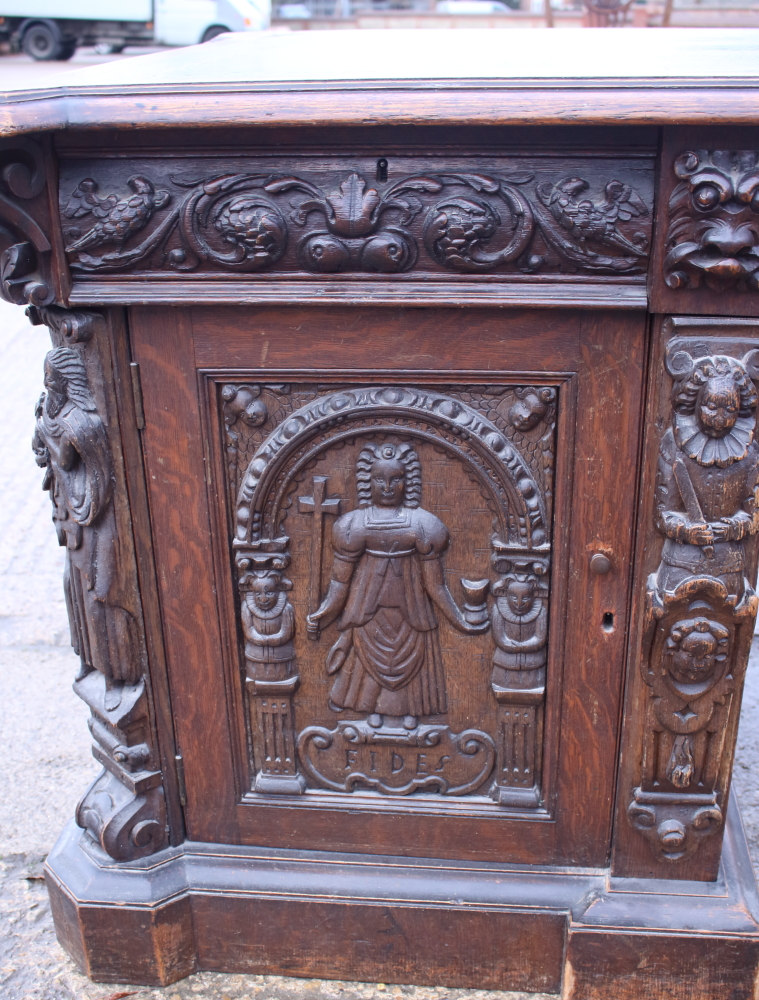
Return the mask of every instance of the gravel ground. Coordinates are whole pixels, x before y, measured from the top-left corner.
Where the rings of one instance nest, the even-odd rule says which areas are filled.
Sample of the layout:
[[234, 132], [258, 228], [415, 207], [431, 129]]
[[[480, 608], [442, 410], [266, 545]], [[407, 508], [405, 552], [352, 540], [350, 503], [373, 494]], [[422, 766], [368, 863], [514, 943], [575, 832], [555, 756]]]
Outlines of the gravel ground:
[[[384, 997], [430, 1000], [478, 998], [519, 1000], [527, 994], [304, 980], [266, 976], [247, 976], [201, 973], [162, 989], [94, 984], [79, 974], [56, 942], [41, 870], [42, 861], [97, 769], [90, 754], [86, 709], [70, 688], [78, 664], [68, 644], [68, 629], [61, 585], [63, 553], [55, 541], [47, 496], [40, 489], [41, 476], [30, 451], [34, 405], [41, 389], [42, 361], [50, 345], [45, 330], [29, 326], [20, 309], [0, 302], [0, 454], [0, 495], [5, 529], [0, 538], [0, 731], [3, 737], [0, 777], [5, 791], [0, 800], [0, 999], [5, 1000], [116, 1000], [120, 997], [208, 1000], [293, 1000], [297, 998], [355, 1000]], [[756, 866], [759, 861], [759, 787], [753, 776], [759, 755], [759, 652], [756, 639], [741, 721], [735, 776]], [[531, 994], [532, 1000], [542, 1000], [543, 994]]]

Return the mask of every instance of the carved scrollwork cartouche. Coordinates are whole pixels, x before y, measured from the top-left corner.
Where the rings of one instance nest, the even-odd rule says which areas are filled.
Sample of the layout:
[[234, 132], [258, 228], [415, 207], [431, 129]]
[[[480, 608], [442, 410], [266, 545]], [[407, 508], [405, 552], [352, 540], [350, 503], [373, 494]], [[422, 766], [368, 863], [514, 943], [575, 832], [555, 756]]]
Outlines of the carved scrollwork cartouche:
[[[136, 174], [126, 182], [132, 194], [99, 197], [97, 181], [87, 177], [73, 190], [61, 212], [73, 271], [108, 273], [146, 265], [185, 272], [210, 264], [229, 270], [252, 272], [273, 268], [289, 248], [288, 222], [302, 232], [284, 269], [320, 274], [349, 272], [395, 274], [415, 269], [419, 257], [419, 235], [431, 259], [441, 268], [466, 272], [490, 271], [508, 264], [527, 274], [546, 267], [546, 247], [553, 257], [549, 268], [572, 272], [634, 274], [644, 271], [649, 237], [642, 231], [626, 232], [634, 219], [651, 214], [648, 206], [632, 187], [617, 180], [606, 181], [603, 198], [595, 202], [588, 196], [590, 181], [572, 176], [536, 183], [533, 171], [513, 171], [503, 176], [455, 172], [410, 175], [384, 187], [367, 187], [366, 179], [354, 170], [341, 178], [331, 191], [302, 176], [253, 173], [221, 175], [202, 180], [169, 179], [178, 191], [158, 190], [149, 178]], [[86, 231], [70, 224], [85, 219], [90, 224]], [[424, 216], [413, 232], [411, 225]]]
[[[344, 792], [370, 789], [385, 794], [467, 795], [487, 784], [497, 758], [503, 758], [503, 740], [476, 729], [458, 733], [443, 720], [449, 712], [445, 658], [438, 634], [443, 619], [460, 635], [480, 635], [491, 628], [487, 600], [490, 581], [461, 578], [463, 607], [448, 589], [444, 565], [450, 532], [445, 521], [420, 504], [424, 472], [419, 446], [431, 447], [437, 462], [459, 462], [485, 502], [484, 511], [507, 540], [482, 539], [485, 546], [500, 546], [496, 572], [530, 576], [530, 585], [546, 572], [550, 550], [545, 495], [550, 482], [543, 451], [551, 455], [556, 393], [551, 387], [470, 387], [454, 396], [436, 389], [399, 386], [329, 388], [287, 387], [288, 407], [282, 408], [284, 394], [265, 387], [232, 383], [221, 387], [219, 405], [224, 416], [231, 485], [236, 486], [241, 455], [249, 458], [237, 498], [237, 525], [234, 543], [252, 733], [256, 792], [299, 794], [309, 785]], [[257, 665], [249, 654], [250, 573], [267, 579], [272, 599], [295, 611], [292, 627], [276, 624], [287, 662], [276, 693], [280, 745], [288, 749], [270, 778], [271, 754], [266, 750], [270, 723], [262, 714]], [[332, 728], [317, 724], [294, 729], [295, 709], [285, 684], [294, 692], [305, 668], [295, 658], [305, 657], [313, 686], [315, 670], [323, 679], [325, 708], [349, 715]], [[503, 806], [533, 807], [539, 804], [542, 686], [539, 707], [533, 701], [525, 761], [529, 758], [528, 789], [522, 773], [495, 800]], [[299, 538], [294, 606], [277, 592], [274, 579], [291, 561], [291, 527]], [[538, 646], [546, 644], [547, 585], [540, 583], [538, 624], [523, 622], [525, 650], [536, 641], [525, 632], [538, 627]], [[267, 417], [256, 428], [245, 422], [235, 431], [238, 415], [227, 413], [231, 401], [239, 412], [258, 401], [266, 402]], [[342, 494], [336, 495], [331, 476], [308, 472], [333, 454], [341, 464]], [[345, 447], [354, 455], [355, 505], [345, 500]], [[309, 647], [325, 628], [334, 631], [313, 662]], [[531, 466], [510, 442], [511, 435], [534, 450]], [[297, 730], [294, 765], [290, 758], [291, 737]], [[518, 697], [535, 694], [522, 685]]]
[[109, 432], [91, 380], [99, 370], [98, 356], [86, 354], [102, 316], [92, 313], [72, 313], [56, 308], [29, 307], [31, 322], [48, 325], [55, 348], [45, 358], [45, 391], [37, 406], [33, 447], [37, 462], [45, 471], [43, 488], [49, 491], [59, 543], [67, 548], [64, 588], [74, 650], [80, 658], [80, 669], [73, 688], [91, 709], [90, 729], [93, 737], [93, 754], [104, 768], [77, 807], [77, 821], [97, 845], [116, 860], [127, 861], [152, 853], [166, 845], [166, 822], [161, 773], [158, 768], [145, 685], [144, 654], [136, 610], [136, 580], [131, 580], [125, 537], [119, 530], [114, 500], [115, 476]]
[[641, 669], [648, 690], [641, 778], [627, 812], [633, 825], [649, 840], [657, 858], [675, 862], [695, 851], [702, 839], [722, 826], [725, 785], [723, 756], [728, 727], [735, 711], [734, 696], [739, 690], [759, 601], [746, 577], [746, 546], [759, 530], [756, 499], [759, 482], [759, 446], [756, 441], [757, 378], [756, 349], [740, 357], [705, 352], [706, 344], [681, 340], [667, 353], [667, 367], [672, 379], [672, 423], [662, 436], [656, 488], [656, 525], [664, 540], [659, 568], [648, 580], [646, 631]]
[[667, 285], [672, 289], [705, 287], [716, 292], [732, 289], [739, 291], [755, 291], [759, 289], [759, 155], [755, 151], [695, 150], [682, 153], [675, 161], [674, 170], [678, 180], [669, 201], [669, 219], [665, 242], [664, 274]]
[[35, 211], [38, 199], [45, 189], [46, 181], [42, 149], [33, 140], [22, 137], [0, 141], [0, 293], [7, 300], [16, 304], [46, 305], [54, 300], [51, 276], [52, 247]]

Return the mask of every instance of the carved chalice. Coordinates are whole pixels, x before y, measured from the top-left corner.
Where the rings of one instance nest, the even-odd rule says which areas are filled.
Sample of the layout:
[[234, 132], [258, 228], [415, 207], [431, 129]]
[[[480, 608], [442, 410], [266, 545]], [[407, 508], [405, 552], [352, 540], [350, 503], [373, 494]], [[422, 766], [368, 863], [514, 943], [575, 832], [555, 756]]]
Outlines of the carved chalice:
[[488, 621], [488, 612], [486, 600], [490, 583], [488, 579], [473, 581], [461, 578], [461, 585], [465, 596], [464, 617], [469, 624], [480, 625]]

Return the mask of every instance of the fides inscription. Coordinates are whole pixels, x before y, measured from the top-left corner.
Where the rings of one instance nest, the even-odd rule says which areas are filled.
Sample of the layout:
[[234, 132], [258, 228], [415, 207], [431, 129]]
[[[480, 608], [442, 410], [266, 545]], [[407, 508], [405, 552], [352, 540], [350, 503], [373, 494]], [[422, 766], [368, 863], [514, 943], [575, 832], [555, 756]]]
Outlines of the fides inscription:
[[300, 794], [319, 789], [345, 794], [360, 791], [390, 795], [489, 796], [501, 806], [539, 806], [549, 600], [550, 538], [557, 390], [550, 386], [361, 386], [231, 382], [217, 386], [235, 560], [255, 791], [273, 794]]

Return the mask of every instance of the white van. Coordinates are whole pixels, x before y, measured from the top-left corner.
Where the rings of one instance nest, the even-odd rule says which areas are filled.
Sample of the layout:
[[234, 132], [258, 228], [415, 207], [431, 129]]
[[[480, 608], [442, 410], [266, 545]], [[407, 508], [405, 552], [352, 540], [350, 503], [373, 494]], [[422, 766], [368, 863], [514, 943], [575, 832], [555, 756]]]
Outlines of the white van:
[[119, 52], [128, 45], [187, 45], [207, 41], [224, 32], [261, 30], [269, 26], [272, 0], [104, 0], [0, 0], [0, 41], [10, 41], [15, 50], [21, 49], [37, 60], [67, 60], [80, 45], [97, 45], [104, 51]]

